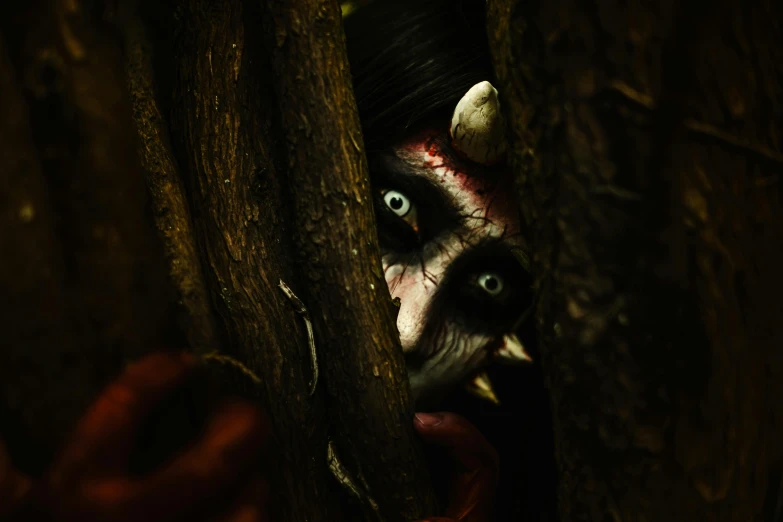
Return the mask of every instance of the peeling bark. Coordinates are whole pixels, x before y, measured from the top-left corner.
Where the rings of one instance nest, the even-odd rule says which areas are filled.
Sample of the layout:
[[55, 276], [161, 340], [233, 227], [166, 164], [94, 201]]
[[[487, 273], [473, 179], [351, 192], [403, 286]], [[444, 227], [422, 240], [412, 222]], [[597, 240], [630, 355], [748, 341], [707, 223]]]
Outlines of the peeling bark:
[[512, 141], [511, 159], [520, 181], [520, 197], [533, 246], [533, 267], [542, 301], [538, 311], [545, 371], [551, 394], [560, 473], [560, 512], [563, 520], [738, 521], [779, 519], [781, 470], [783, 465], [781, 319], [783, 215], [780, 190], [783, 107], [781, 7], [773, 2], [660, 3], [624, 2], [526, 2], [496, 0], [490, 1], [490, 40]]

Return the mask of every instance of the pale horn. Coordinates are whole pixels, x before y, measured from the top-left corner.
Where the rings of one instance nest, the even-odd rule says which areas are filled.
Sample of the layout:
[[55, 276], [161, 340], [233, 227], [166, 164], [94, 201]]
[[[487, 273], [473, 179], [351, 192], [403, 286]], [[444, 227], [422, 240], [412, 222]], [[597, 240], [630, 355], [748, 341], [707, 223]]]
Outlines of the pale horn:
[[494, 164], [503, 156], [506, 147], [497, 91], [487, 80], [473, 86], [462, 98], [458, 103], [453, 114], [450, 129], [453, 147], [469, 159], [477, 163], [488, 165]]

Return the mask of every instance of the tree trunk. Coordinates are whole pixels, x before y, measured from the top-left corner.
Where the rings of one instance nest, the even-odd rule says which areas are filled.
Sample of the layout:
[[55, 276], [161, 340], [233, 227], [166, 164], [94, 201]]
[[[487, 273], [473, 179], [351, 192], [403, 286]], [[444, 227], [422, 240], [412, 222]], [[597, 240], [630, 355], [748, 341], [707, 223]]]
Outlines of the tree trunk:
[[534, 269], [541, 302], [538, 312], [544, 368], [550, 390], [560, 474], [560, 510], [563, 521], [643, 520], [648, 522], [708, 520], [780, 521], [783, 459], [781, 320], [783, 213], [781, 203], [783, 100], [781, 6], [774, 2], [603, 2], [490, 0], [489, 35], [512, 139], [511, 160], [519, 177], [520, 197], [533, 246]]
[[272, 63], [288, 158], [288, 183], [293, 202], [294, 242], [300, 272], [304, 275], [302, 289], [306, 302], [314, 304], [313, 316], [320, 357], [324, 362], [330, 425], [339, 453], [362, 483], [369, 505], [386, 520], [417, 520], [438, 512], [414, 432], [412, 400], [396, 325], [397, 307], [392, 303], [382, 270], [366, 158], [347, 60], [339, 4], [331, 0], [293, 0], [284, 2], [264, 1], [270, 19], [264, 31]]
[[[132, 22], [128, 36], [129, 74], [139, 130], [143, 138], [142, 159], [149, 171], [159, 230], [165, 232], [172, 276], [179, 282], [180, 295], [185, 297], [201, 270], [180, 244], [190, 235], [182, 225], [179, 237], [166, 231], [192, 214], [206, 285], [224, 335], [221, 350], [210, 358], [241, 369], [234, 376], [247, 382], [272, 416], [284, 459], [278, 470], [282, 520], [339, 520], [337, 482], [327, 475], [327, 438], [333, 441], [360, 497], [365, 519], [414, 520], [437, 511], [414, 440], [409, 393], [390, 300], [381, 273], [364, 156], [346, 63], [339, 10], [332, 3], [294, 2], [283, 8], [233, 0], [218, 2], [183, 1], [161, 8], [156, 2], [145, 6], [158, 53], [153, 64], [144, 28]], [[302, 297], [314, 320], [317, 356], [312, 360], [303, 318], [279, 287], [280, 280]], [[205, 317], [199, 300], [183, 301], [192, 318]], [[162, 115], [170, 111], [171, 149]], [[287, 151], [274, 136], [286, 136]], [[210, 338], [191, 329], [191, 338]], [[392, 461], [399, 472], [386, 473]], [[262, 42], [262, 30], [272, 37]]]

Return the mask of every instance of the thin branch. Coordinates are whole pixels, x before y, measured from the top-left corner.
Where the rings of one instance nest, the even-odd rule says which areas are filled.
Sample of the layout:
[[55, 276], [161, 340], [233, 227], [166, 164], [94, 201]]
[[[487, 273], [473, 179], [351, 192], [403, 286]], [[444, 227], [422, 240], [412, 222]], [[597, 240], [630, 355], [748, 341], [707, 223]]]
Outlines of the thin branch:
[[262, 380], [253, 371], [240, 361], [235, 358], [228, 355], [215, 352], [207, 353], [201, 356], [201, 359], [208, 362], [211, 361], [215, 361], [222, 364], [236, 368], [253, 382], [258, 385], [262, 385]]
[[330, 440], [327, 447], [327, 459], [330, 470], [337, 481], [354, 496], [362, 502], [369, 506], [371, 510], [377, 514], [379, 520], [383, 520], [378, 505], [370, 495], [365, 484], [363, 488], [357, 485], [351, 474], [339, 458], [337, 452], [334, 442]]
[[314, 333], [311, 321], [307, 310], [303, 303], [293, 292], [283, 280], [279, 280], [279, 287], [292, 303], [297, 313], [302, 315], [306, 328], [311, 361], [312, 377], [310, 384], [310, 396], [314, 394], [317, 385], [319, 372]]
[[189, 207], [177, 162], [172, 152], [167, 128], [156, 98], [155, 75], [152, 63], [153, 50], [145, 29], [137, 14], [133, 13], [123, 25], [125, 40], [125, 64], [134, 121], [139, 138], [139, 155], [142, 167], [145, 171], [156, 225], [164, 244], [170, 277], [177, 288], [179, 304], [185, 315], [183, 322], [191, 349], [198, 353], [218, 349], [220, 345], [198, 255]]

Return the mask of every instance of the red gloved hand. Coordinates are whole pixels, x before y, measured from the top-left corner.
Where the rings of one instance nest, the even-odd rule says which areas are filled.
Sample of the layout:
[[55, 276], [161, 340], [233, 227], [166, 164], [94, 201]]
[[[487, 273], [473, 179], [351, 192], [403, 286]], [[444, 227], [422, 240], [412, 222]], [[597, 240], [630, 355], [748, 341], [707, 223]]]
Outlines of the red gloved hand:
[[[45, 477], [31, 488], [29, 479], [15, 472], [5, 455], [0, 454], [0, 493], [4, 494], [0, 512], [16, 508], [20, 520], [32, 520], [41, 517], [47, 520], [92, 522], [105, 521], [119, 522], [132, 521], [211, 520], [203, 513], [212, 508], [221, 493], [228, 496], [242, 473], [252, 469], [270, 433], [269, 424], [256, 408], [246, 402], [226, 400], [211, 411], [203, 431], [197, 440], [157, 469], [140, 477], [129, 474], [129, 460], [139, 428], [153, 407], [185, 380], [195, 366], [192, 357], [180, 354], [155, 354], [129, 366], [121, 376], [107, 387], [84, 415], [62, 453]], [[261, 476], [249, 477], [245, 474], [242, 489], [213, 520], [252, 522], [267, 522], [267, 481]], [[14, 502], [5, 503], [6, 491], [12, 491]]]
[[490, 522], [492, 515], [495, 489], [497, 485], [499, 461], [497, 453], [476, 427], [464, 418], [453, 413], [417, 413], [413, 424], [425, 442], [441, 446], [455, 462], [457, 468], [451, 478], [449, 486], [449, 505], [443, 517], [432, 517], [420, 522]]
[[[228, 522], [267, 522], [268, 485], [259, 474], [239, 481], [244, 472], [252, 469], [270, 432], [269, 423], [254, 406], [240, 401], [225, 401], [211, 412], [204, 432], [194, 443], [154, 471], [140, 477], [133, 476], [128, 472], [130, 456], [140, 426], [154, 406], [184, 381], [194, 366], [192, 358], [186, 355], [156, 354], [132, 365], [101, 394], [82, 419], [64, 450], [45, 477], [32, 487], [30, 479], [15, 471], [0, 443], [0, 519], [16, 512], [19, 520], [32, 521], [36, 515], [55, 521], [131, 521], [210, 520], [204, 513], [211, 510], [222, 492], [226, 497], [239, 483], [247, 484], [213, 520]], [[450, 480], [450, 506], [443, 517], [430, 518], [423, 522], [486, 522], [490, 520], [497, 478], [498, 455], [477, 429], [464, 418], [449, 413], [417, 414], [414, 424], [424, 441], [443, 447], [459, 467]]]

